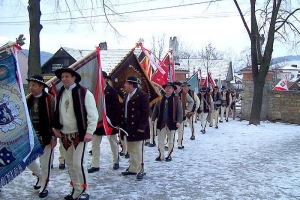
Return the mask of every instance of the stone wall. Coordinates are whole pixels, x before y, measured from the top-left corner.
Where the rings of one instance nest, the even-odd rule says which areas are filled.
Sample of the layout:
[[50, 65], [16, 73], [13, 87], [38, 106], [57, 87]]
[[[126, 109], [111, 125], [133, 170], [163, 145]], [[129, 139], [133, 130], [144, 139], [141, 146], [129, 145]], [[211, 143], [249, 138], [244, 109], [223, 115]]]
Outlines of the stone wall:
[[[244, 90], [242, 94], [243, 100], [241, 106], [241, 119], [248, 120], [250, 119], [251, 110], [253, 97], [254, 90], [253, 81], [251, 80], [247, 80], [249, 81], [243, 81], [243, 90]], [[263, 103], [262, 105], [261, 116], [261, 120], [266, 120], [268, 115], [268, 108], [269, 94], [269, 90], [270, 92], [272, 88], [272, 84], [270, 81], [266, 81], [264, 89]]]
[[279, 121], [283, 122], [300, 124], [300, 92], [296, 91], [287, 91], [283, 92], [277, 91], [270, 91], [269, 94], [269, 99], [267, 107], [268, 107], [268, 114], [267, 119], [271, 121]]
[[[278, 121], [290, 123], [300, 124], [300, 91], [272, 91], [272, 82], [266, 81], [264, 89], [263, 103], [262, 105], [261, 120]], [[243, 89], [244, 91], [242, 95], [243, 98], [241, 106], [241, 120], [249, 120], [250, 118], [252, 104], [253, 94], [253, 81], [243, 81]]]

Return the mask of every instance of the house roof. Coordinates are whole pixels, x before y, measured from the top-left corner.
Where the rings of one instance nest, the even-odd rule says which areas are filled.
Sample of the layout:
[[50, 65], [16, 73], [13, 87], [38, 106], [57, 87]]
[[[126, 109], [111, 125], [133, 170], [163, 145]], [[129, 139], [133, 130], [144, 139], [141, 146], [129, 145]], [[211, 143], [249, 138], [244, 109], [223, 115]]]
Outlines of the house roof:
[[[102, 68], [102, 70], [108, 72], [106, 73], [110, 73], [118, 64], [131, 50], [132, 49], [110, 49], [108, 50], [101, 50], [100, 53]], [[64, 47], [63, 47], [65, 51], [71, 55], [74, 59], [78, 61], [79, 60], [91, 52], [91, 50], [81, 50]], [[136, 48], [134, 51], [135, 55], [137, 55], [138, 56], [141, 52], [141, 50]]]
[[[211, 60], [209, 65], [208, 70], [211, 74], [213, 79], [219, 79], [220, 76], [220, 80], [226, 80], [231, 81], [233, 78], [233, 72], [231, 62], [226, 60]], [[189, 70], [191, 73], [194, 69], [195, 70], [201, 69], [202, 77], [206, 77], [207, 71], [204, 60], [199, 58], [190, 58], [188, 59], [179, 59], [180, 67], [180, 69]], [[228, 73], [232, 73], [229, 75], [232, 77], [228, 77]]]

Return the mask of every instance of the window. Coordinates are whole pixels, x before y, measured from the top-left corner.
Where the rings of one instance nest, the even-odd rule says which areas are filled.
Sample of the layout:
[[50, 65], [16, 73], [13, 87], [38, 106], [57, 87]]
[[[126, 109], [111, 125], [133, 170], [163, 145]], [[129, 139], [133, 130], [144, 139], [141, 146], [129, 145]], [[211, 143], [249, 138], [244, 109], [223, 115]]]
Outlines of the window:
[[63, 67], [63, 64], [52, 64], [52, 72], [57, 71], [55, 70], [59, 69]]

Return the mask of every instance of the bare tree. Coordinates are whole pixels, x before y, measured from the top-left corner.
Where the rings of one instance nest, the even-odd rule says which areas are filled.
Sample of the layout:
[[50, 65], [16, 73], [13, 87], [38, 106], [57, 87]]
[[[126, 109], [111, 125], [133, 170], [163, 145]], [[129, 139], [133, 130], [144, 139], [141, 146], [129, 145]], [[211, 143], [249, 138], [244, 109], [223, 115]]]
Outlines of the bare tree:
[[152, 53], [153, 53], [160, 59], [162, 59], [164, 55], [163, 53], [167, 52], [166, 38], [165, 34], [159, 35], [154, 35], [153, 33], [151, 40], [151, 49]]
[[[250, 0], [251, 24], [250, 29], [244, 17], [244, 15], [237, 1], [238, 0], [234, 0], [234, 2], [249, 36], [251, 43], [251, 56], [252, 72], [254, 87], [254, 92], [250, 117], [249, 124], [260, 125], [260, 117], [262, 106], [263, 94], [263, 90], [265, 83], [265, 79], [269, 70], [275, 38], [286, 43], [291, 42], [295, 45], [299, 42], [299, 34], [300, 36], [299, 26], [300, 22], [296, 15], [296, 13], [300, 11], [299, 2], [290, 0], [271, 0], [266, 1], [262, 8], [256, 9], [256, 0]], [[296, 4], [293, 10], [293, 2]]]
[[201, 58], [203, 62], [205, 68], [208, 74], [209, 70], [210, 65], [211, 67], [212, 61], [213, 60], [220, 59], [222, 56], [221, 52], [217, 51], [215, 47], [214, 48], [210, 42], [207, 46], [206, 46], [199, 52], [198, 53], [199, 58]]
[[195, 66], [191, 66], [194, 68], [192, 69], [190, 69], [191, 65], [190, 64], [190, 60], [194, 58], [196, 58], [196, 54], [194, 50], [193, 49], [192, 44], [187, 43], [181, 40], [179, 44], [179, 48], [178, 53], [180, 59], [186, 59], [187, 61], [187, 65], [189, 69], [189, 72], [194, 72], [191, 74], [189, 74], [189, 76], [196, 72], [199, 69], [195, 69]]

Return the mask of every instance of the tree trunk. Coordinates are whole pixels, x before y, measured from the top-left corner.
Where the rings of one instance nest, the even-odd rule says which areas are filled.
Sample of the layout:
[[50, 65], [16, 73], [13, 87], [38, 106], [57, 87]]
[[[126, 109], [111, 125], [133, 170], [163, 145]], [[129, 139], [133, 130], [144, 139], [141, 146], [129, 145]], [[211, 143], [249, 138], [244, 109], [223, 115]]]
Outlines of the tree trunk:
[[27, 72], [28, 77], [30, 77], [34, 75], [41, 75], [41, 71], [40, 52], [40, 37], [39, 37], [41, 29], [43, 28], [40, 22], [41, 13], [40, 8], [40, 0], [29, 0], [28, 3], [29, 22], [30, 26], [29, 28], [30, 38], [29, 50], [28, 59], [28, 74]]
[[252, 105], [250, 117], [249, 124], [259, 125], [260, 123], [260, 116], [262, 108], [263, 95], [263, 91], [265, 83], [265, 77], [263, 76], [259, 76], [253, 81], [254, 85], [254, 93], [252, 103]]

